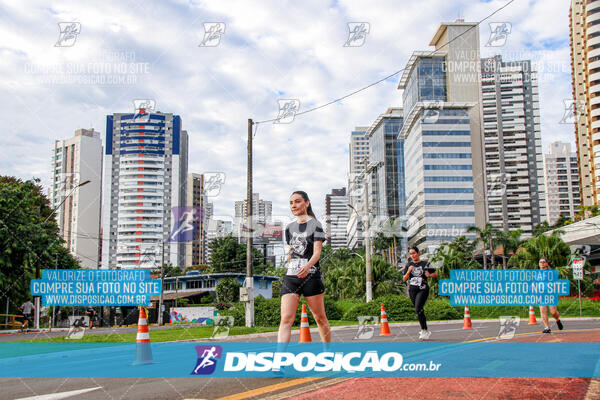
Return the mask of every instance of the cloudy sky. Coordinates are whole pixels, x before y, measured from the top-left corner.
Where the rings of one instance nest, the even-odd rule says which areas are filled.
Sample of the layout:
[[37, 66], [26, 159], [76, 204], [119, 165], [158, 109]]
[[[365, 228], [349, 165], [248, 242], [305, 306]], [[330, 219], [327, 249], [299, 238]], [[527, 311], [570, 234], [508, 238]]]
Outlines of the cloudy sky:
[[[477, 23], [508, 1], [439, 0], [298, 2], [278, 1], [111, 1], [92, 2], [66, 1], [0, 1], [1, 102], [2, 118], [0, 173], [27, 179], [38, 176], [47, 187], [50, 175], [50, 149], [54, 140], [69, 138], [75, 129], [92, 127], [100, 131], [104, 142], [106, 114], [133, 111], [133, 99], [155, 99], [159, 111], [179, 114], [190, 137], [189, 171], [199, 173], [217, 171], [226, 173], [225, 185], [214, 201], [216, 215], [233, 215], [233, 202], [246, 196], [246, 149], [247, 119], [264, 120], [277, 117], [279, 99], [299, 99], [300, 111], [324, 104], [403, 68], [413, 50], [430, 50], [428, 43], [441, 22], [460, 18]], [[350, 131], [356, 126], [367, 126], [390, 106], [402, 106], [402, 92], [397, 90], [398, 76], [324, 109], [297, 117], [293, 124], [259, 124], [254, 143], [254, 189], [263, 198], [272, 201], [274, 215], [289, 215], [288, 195], [297, 188], [310, 194], [317, 214], [323, 214], [325, 193], [344, 186], [348, 175], [348, 146]], [[573, 126], [559, 123], [564, 111], [564, 99], [571, 97], [568, 16], [569, 2], [560, 0], [517, 0], [480, 26], [481, 56], [501, 54], [505, 60], [530, 59], [538, 64], [543, 147], [556, 140], [574, 142]], [[489, 22], [509, 22], [513, 28], [504, 47], [484, 47], [490, 35]], [[361, 47], [345, 47], [349, 22], [369, 22], [370, 31]], [[57, 46], [60, 22], [79, 22], [81, 30], [73, 46]], [[217, 47], [201, 46], [207, 22], [224, 22], [225, 30]]]

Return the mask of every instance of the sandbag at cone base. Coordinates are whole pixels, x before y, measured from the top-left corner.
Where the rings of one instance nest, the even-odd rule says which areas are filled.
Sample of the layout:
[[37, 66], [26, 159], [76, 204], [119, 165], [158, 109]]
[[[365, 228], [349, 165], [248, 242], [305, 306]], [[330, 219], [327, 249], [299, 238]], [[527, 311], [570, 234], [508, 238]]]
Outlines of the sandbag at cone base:
[[310, 343], [312, 342], [309, 325], [306, 307], [306, 305], [302, 303], [301, 322], [300, 333], [300, 337], [299, 342], [302, 343]]
[[391, 336], [391, 334], [389, 326], [387, 319], [387, 315], [385, 309], [384, 304], [381, 304], [381, 308], [380, 327], [380, 332], [378, 336]]
[[472, 326], [471, 320], [469, 307], [467, 306], [465, 306], [464, 315], [464, 322], [462, 330], [463, 329], [473, 329]]
[[533, 306], [530, 306], [529, 309], [529, 320], [528, 325], [536, 325], [537, 323], [536, 317], [535, 315], [535, 311]]
[[153, 359], [148, 328], [147, 316], [144, 308], [140, 307], [136, 340], [136, 351], [135, 356], [134, 365], [147, 364], [154, 363]]

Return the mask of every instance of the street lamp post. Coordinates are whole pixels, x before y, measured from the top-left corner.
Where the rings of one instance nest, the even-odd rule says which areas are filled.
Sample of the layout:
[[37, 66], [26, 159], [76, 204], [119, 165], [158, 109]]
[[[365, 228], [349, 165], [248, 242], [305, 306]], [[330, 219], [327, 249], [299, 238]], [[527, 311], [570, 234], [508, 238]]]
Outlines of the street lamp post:
[[[89, 179], [73, 187], [66, 197], [65, 196], [59, 205], [53, 208], [52, 212], [46, 217], [42, 224], [46, 223], [63, 204], [66, 200], [68, 198], [73, 194], [75, 190], [91, 182]], [[34, 328], [39, 330], [40, 308], [40, 297], [36, 295], [35, 300], [35, 311]], [[36, 263], [36, 279], [41, 279], [40, 272], [41, 272], [40, 268], [39, 263]]]

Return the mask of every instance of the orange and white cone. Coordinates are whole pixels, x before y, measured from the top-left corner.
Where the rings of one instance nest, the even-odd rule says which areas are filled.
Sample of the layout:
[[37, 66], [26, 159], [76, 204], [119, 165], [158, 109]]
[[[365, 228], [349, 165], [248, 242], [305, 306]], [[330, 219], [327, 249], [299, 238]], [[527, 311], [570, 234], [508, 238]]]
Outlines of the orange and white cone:
[[149, 364], [154, 362], [153, 360], [150, 342], [148, 327], [147, 316], [144, 308], [140, 307], [136, 340], [136, 352], [135, 356], [134, 365], [145, 364]]
[[535, 315], [535, 311], [533, 306], [529, 306], [529, 320], [528, 325], [536, 325], [537, 323], [536, 317]]
[[302, 343], [310, 343], [312, 342], [311, 337], [306, 306], [305, 304], [302, 304], [301, 320], [300, 333], [300, 337], [299, 342]]
[[381, 304], [380, 326], [380, 334], [377, 336], [391, 336], [391, 334], [387, 318], [387, 315], [385, 309], [384, 304]]
[[464, 320], [463, 329], [473, 329], [472, 326], [471, 320], [469, 307], [467, 306], [465, 306], [464, 315]]

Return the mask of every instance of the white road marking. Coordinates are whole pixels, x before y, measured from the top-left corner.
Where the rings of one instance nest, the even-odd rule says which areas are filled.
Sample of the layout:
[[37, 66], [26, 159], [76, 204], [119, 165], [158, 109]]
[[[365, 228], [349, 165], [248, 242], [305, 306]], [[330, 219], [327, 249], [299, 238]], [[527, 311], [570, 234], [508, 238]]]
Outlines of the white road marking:
[[63, 399], [77, 395], [82, 394], [100, 389], [102, 387], [93, 387], [95, 388], [90, 388], [70, 391], [64, 392], [47, 394], [43, 395], [38, 395], [30, 397], [22, 398], [15, 400], [58, 400]]

